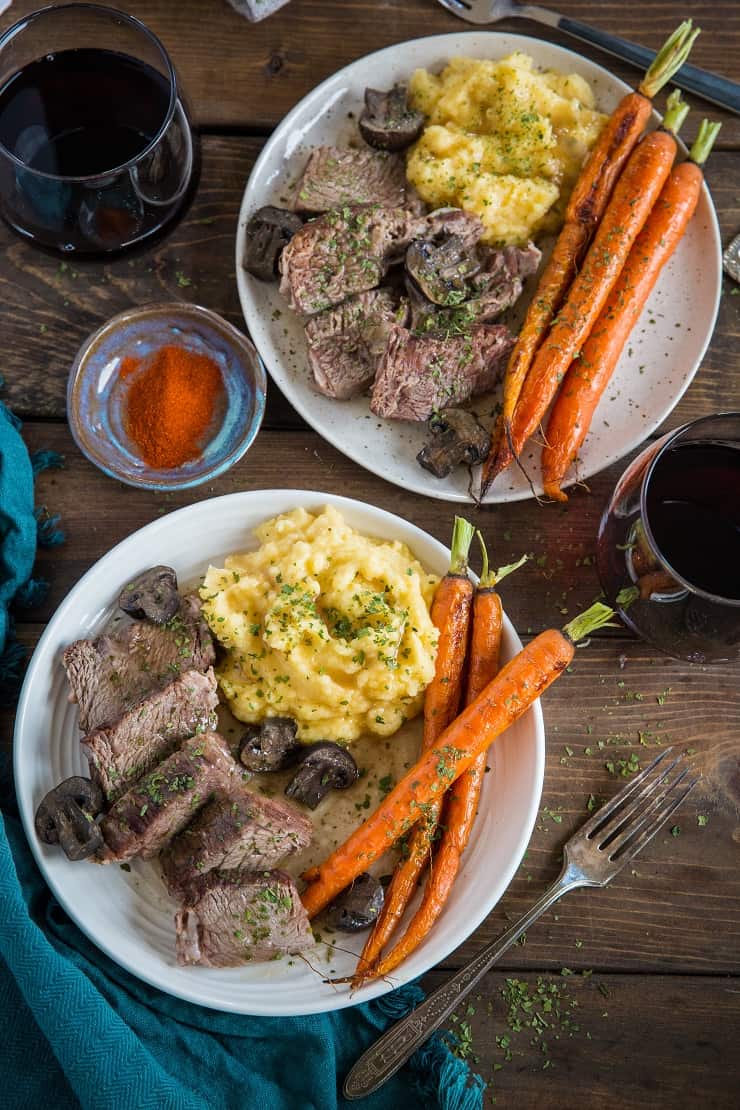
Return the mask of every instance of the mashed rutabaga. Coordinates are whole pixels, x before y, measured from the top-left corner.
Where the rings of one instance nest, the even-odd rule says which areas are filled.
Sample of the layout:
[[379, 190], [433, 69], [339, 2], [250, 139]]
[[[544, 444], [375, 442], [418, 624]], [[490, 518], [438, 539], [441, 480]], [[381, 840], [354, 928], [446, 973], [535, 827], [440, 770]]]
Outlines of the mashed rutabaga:
[[485, 226], [484, 241], [493, 245], [522, 244], [539, 233], [558, 230], [565, 204], [585, 158], [607, 118], [596, 110], [592, 90], [583, 77], [538, 70], [532, 58], [518, 51], [499, 61], [454, 57], [438, 76], [420, 68], [412, 76], [409, 87], [411, 104], [427, 116], [427, 125], [408, 155], [407, 176], [425, 202], [434, 208], [452, 204], [478, 214]]
[[403, 543], [371, 539], [352, 529], [335, 509], [328, 507], [315, 516], [300, 508], [270, 520], [254, 529], [260, 545], [257, 550], [227, 557], [224, 568], [209, 567], [201, 591], [204, 615], [225, 653], [217, 668], [220, 688], [236, 718], [251, 723], [282, 714], [297, 719], [300, 740], [350, 741], [368, 732], [387, 737], [422, 709], [425, 688], [433, 677], [438, 634], [428, 614], [438, 579], [427, 573]]

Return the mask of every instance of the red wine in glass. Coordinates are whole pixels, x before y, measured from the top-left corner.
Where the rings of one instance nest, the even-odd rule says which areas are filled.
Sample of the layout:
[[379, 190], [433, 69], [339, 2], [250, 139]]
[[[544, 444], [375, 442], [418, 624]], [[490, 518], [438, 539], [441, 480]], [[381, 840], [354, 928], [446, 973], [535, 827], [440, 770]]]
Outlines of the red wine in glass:
[[[197, 152], [189, 120], [169, 58], [158, 40], [137, 21], [121, 13], [89, 5], [72, 5], [39, 12], [19, 22], [0, 41], [0, 213], [17, 232], [41, 245], [69, 253], [102, 254], [130, 246], [159, 231], [182, 211], [192, 188], [197, 167]], [[78, 40], [82, 45], [61, 49], [46, 48], [39, 56], [37, 44], [44, 26], [48, 42]], [[86, 37], [103, 45], [85, 45]]]

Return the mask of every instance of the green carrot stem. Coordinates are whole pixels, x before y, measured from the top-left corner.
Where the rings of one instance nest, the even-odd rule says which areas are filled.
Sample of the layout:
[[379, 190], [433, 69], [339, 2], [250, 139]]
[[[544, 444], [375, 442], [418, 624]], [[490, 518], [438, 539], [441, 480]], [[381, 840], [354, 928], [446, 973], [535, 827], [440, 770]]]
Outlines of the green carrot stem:
[[581, 614], [564, 626], [563, 633], [574, 644], [590, 635], [601, 627], [614, 626], [612, 619], [615, 615], [614, 610], [600, 602], [596, 602]]
[[505, 577], [521, 567], [528, 559], [527, 555], [522, 556], [519, 560], [514, 563], [502, 566], [494, 572], [489, 570], [489, 563], [487, 549], [481, 532], [477, 529], [476, 534], [481, 550], [482, 567], [478, 585], [478, 589], [492, 589]]
[[475, 527], [463, 518], [456, 516], [454, 520], [451, 548], [450, 568], [448, 572], [452, 575], [467, 575], [469, 550], [475, 531]]
[[689, 152], [689, 159], [698, 165], [703, 165], [707, 159], [712, 149], [722, 125], [720, 122], [714, 122], [704, 119], [701, 123], [695, 140]]
[[505, 565], [497, 569], [493, 576], [495, 584], [499, 582], [504, 578], [518, 569], [528, 561], [529, 556], [525, 554], [520, 559], [513, 563]]
[[654, 59], [638, 89], [640, 93], [650, 99], [673, 77], [687, 58], [694, 42], [700, 31], [699, 27], [692, 31], [692, 23], [690, 19], [682, 22], [666, 41]]
[[689, 111], [689, 107], [682, 99], [680, 90], [675, 89], [667, 99], [667, 108], [662, 125], [663, 129], [670, 132], [676, 137], [687, 116]]

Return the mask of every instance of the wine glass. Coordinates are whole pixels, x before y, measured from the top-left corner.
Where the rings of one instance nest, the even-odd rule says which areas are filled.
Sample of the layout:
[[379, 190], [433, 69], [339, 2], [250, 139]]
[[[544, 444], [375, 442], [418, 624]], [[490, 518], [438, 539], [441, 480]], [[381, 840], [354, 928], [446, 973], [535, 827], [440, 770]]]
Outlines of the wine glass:
[[99, 255], [129, 247], [158, 232], [185, 208], [197, 175], [198, 153], [188, 111], [171, 61], [160, 40], [137, 19], [113, 9], [92, 4], [69, 4], [42, 9], [22, 18], [0, 37], [0, 214], [16, 232], [42, 246], [68, 254]]
[[740, 656], [740, 412], [728, 412], [701, 418], [667, 434], [644, 450], [628, 467], [616, 487], [601, 519], [597, 544], [597, 568], [607, 599], [630, 629], [656, 647], [674, 657], [697, 663], [728, 661]]

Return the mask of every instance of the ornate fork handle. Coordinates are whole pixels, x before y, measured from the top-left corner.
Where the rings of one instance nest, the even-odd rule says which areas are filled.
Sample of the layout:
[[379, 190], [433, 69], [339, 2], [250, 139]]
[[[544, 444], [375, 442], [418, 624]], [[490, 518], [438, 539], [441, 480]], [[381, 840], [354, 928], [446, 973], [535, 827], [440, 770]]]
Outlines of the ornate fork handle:
[[566, 864], [559, 878], [531, 908], [508, 930], [485, 948], [448, 981], [429, 995], [426, 1000], [388, 1030], [360, 1057], [346, 1077], [343, 1089], [344, 1096], [350, 1100], [367, 1096], [379, 1087], [399, 1069], [413, 1053], [450, 1015], [504, 952], [551, 906], [567, 892], [581, 886], [592, 885], [576, 867]]

